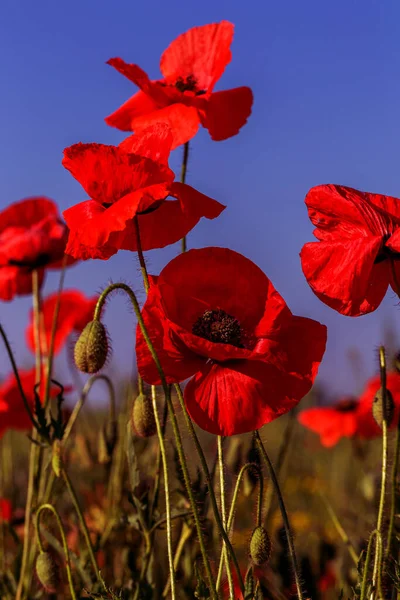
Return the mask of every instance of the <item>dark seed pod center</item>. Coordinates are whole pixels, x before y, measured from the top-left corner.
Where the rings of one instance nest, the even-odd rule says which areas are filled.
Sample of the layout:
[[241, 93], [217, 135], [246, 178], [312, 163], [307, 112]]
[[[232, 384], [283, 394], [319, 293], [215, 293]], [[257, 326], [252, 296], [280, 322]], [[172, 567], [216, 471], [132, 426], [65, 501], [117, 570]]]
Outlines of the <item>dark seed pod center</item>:
[[192, 328], [192, 333], [203, 338], [215, 343], [229, 344], [240, 348], [244, 348], [242, 340], [242, 329], [238, 320], [221, 309], [216, 310], [206, 310], [201, 317], [197, 319]]
[[337, 403], [336, 407], [336, 411], [337, 410], [341, 412], [351, 412], [355, 410], [357, 408], [358, 402], [357, 400], [350, 398], [349, 399], [345, 399]]

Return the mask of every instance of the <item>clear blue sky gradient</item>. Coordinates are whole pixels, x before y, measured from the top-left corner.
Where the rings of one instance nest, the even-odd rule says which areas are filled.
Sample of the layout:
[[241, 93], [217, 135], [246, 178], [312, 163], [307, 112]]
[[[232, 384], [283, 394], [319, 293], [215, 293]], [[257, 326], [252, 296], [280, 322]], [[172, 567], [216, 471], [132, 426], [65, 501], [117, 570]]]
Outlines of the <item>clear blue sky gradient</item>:
[[[316, 0], [270, 2], [266, 1], [138, 2], [133, 1], [72, 0], [68, 2], [3, 0], [0, 10], [0, 65], [1, 79], [0, 110], [0, 208], [30, 195], [46, 195], [56, 200], [62, 210], [86, 198], [83, 189], [61, 165], [63, 147], [79, 142], [119, 143], [124, 134], [106, 126], [103, 120], [136, 90], [132, 84], [104, 63], [116, 55], [142, 66], [153, 77], [158, 77], [160, 54], [177, 35], [191, 27], [226, 19], [236, 24], [232, 61], [219, 84], [219, 90], [248, 84], [256, 97], [252, 116], [239, 135], [223, 143], [212, 142], [203, 129], [193, 141], [187, 182], [227, 205], [227, 210], [215, 222], [203, 221], [189, 237], [189, 247], [216, 245], [230, 247], [250, 257], [265, 271], [295, 313], [312, 317], [329, 325], [328, 347], [319, 379], [329, 384], [330, 395], [357, 390], [347, 356], [349, 347], [362, 350], [367, 373], [376, 372], [376, 347], [382, 342], [384, 325], [393, 330], [399, 318], [398, 301], [390, 291], [381, 307], [371, 315], [356, 319], [340, 316], [316, 299], [302, 275], [298, 251], [313, 237], [303, 200], [308, 188], [321, 183], [338, 183], [370, 191], [400, 196], [399, 110], [400, 106], [400, 4], [395, 0], [371, 0], [323, 2]], [[140, 289], [137, 260], [131, 253], [122, 252], [110, 260], [81, 263], [68, 271], [66, 285], [93, 294], [109, 281], [123, 279]], [[134, 320], [121, 297], [116, 297], [107, 309], [107, 322], [114, 341], [113, 369], [126, 373], [132, 363]], [[10, 304], [0, 304], [0, 317], [10, 336], [20, 364], [30, 364], [33, 360], [21, 342], [28, 319], [30, 299], [19, 299]], [[179, 251], [177, 246], [147, 253], [151, 271], [155, 273]], [[53, 290], [58, 280], [53, 274], [47, 278], [45, 292]], [[181, 149], [173, 154], [170, 165], [178, 172]], [[1, 376], [10, 370], [5, 355], [1, 349]]]

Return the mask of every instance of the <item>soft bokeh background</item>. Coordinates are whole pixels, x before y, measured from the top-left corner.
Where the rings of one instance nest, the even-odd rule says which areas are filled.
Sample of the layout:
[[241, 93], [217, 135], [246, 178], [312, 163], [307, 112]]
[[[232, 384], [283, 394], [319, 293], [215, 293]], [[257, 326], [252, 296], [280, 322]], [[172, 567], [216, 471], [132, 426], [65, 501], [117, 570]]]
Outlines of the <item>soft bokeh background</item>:
[[[203, 129], [193, 141], [187, 182], [229, 206], [222, 216], [213, 222], [203, 221], [189, 237], [189, 248], [210, 245], [228, 246], [245, 254], [263, 268], [294, 312], [326, 322], [329, 329], [328, 349], [320, 373], [320, 381], [328, 385], [330, 396], [360, 389], [349, 359], [349, 349], [360, 349], [367, 374], [376, 370], [376, 348], [389, 333], [396, 341], [397, 299], [391, 291], [376, 313], [356, 320], [338, 315], [316, 299], [302, 275], [298, 254], [303, 244], [313, 238], [303, 199], [309, 188], [320, 183], [337, 183], [400, 197], [398, 137], [400, 132], [399, 112], [400, 6], [396, 0], [365, 0], [253, 2], [204, 0], [200, 3], [178, 1], [145, 3], [128, 0], [71, 0], [67, 2], [3, 0], [0, 9], [0, 165], [0, 208], [30, 195], [46, 195], [56, 200], [62, 210], [86, 197], [80, 186], [61, 165], [62, 148], [76, 142], [119, 143], [124, 134], [106, 126], [103, 119], [135, 91], [134, 85], [104, 63], [113, 55], [141, 65], [153, 78], [159, 75], [159, 56], [173, 38], [190, 27], [228, 18], [236, 24], [232, 61], [219, 84], [219, 89], [248, 85], [254, 90], [255, 102], [252, 117], [238, 136], [222, 143], [213, 143]], [[130, 253], [121, 253], [110, 260], [82, 263], [67, 272], [66, 287], [77, 287], [90, 294], [121, 278], [140, 289], [137, 259]], [[133, 361], [134, 316], [126, 312], [126, 301], [117, 296], [108, 307], [107, 318], [115, 349], [112, 368], [128, 373]], [[6, 326], [21, 365], [33, 361], [22, 343], [30, 305], [29, 298], [0, 305], [0, 320]], [[180, 250], [178, 245], [165, 250], [147, 253], [151, 271], [156, 272]], [[172, 157], [171, 166], [178, 172], [181, 154], [180, 148]], [[1, 377], [9, 370], [8, 362], [1, 348]], [[57, 276], [47, 278], [45, 292], [55, 289]]]

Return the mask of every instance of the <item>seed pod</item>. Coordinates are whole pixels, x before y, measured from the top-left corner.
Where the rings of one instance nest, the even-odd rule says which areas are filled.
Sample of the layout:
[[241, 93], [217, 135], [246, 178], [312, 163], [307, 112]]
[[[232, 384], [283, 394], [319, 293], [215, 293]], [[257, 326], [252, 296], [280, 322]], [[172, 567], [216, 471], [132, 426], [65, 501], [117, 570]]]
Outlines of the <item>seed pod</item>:
[[56, 476], [57, 477], [61, 476], [60, 475], [62, 463], [61, 450], [61, 442], [59, 439], [55, 439], [52, 445], [52, 459], [51, 461], [53, 470]]
[[152, 437], [156, 432], [156, 422], [151, 399], [144, 394], [139, 394], [133, 404], [131, 423], [136, 433], [141, 437]]
[[258, 525], [253, 531], [252, 536], [250, 542], [250, 555], [251, 559], [256, 566], [262, 566], [266, 564], [269, 560], [271, 555], [271, 551], [272, 547], [270, 538], [267, 532], [264, 527]]
[[[384, 415], [383, 396], [383, 392], [381, 388], [377, 392], [374, 399], [372, 407], [373, 416], [376, 422], [380, 428], [382, 428]], [[393, 397], [390, 391], [386, 389], [386, 396], [385, 409], [386, 421], [389, 428], [393, 420], [394, 412], [395, 407]]]
[[60, 580], [59, 568], [56, 562], [51, 553], [47, 552], [41, 552], [38, 556], [36, 562], [36, 570], [37, 576], [40, 582], [47, 592], [55, 592], [59, 584]]
[[78, 369], [84, 373], [93, 374], [98, 372], [104, 365], [108, 355], [109, 347], [106, 329], [104, 325], [98, 320], [93, 320], [86, 325], [77, 341], [75, 345], [74, 354], [75, 363]]

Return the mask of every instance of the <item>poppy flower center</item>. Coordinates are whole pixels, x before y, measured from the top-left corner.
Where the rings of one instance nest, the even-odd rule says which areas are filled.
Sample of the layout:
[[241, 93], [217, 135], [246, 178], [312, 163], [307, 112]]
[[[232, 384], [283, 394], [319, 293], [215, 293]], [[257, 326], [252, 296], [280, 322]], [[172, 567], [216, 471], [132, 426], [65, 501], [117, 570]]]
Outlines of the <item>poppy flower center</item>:
[[336, 409], [340, 412], [350, 412], [356, 409], [357, 405], [358, 405], [358, 401], [353, 399], [345, 399], [341, 401], [336, 405]]
[[238, 320], [221, 309], [215, 310], [207, 310], [197, 319], [192, 328], [192, 333], [203, 338], [215, 343], [229, 344], [240, 348], [244, 348], [242, 337], [243, 332], [240, 324]]
[[197, 79], [192, 75], [190, 75], [185, 78], [179, 76], [175, 83], [175, 87], [182, 93], [188, 91], [193, 92], [197, 95], [201, 95], [207, 92], [204, 90], [198, 90], [197, 85]]

